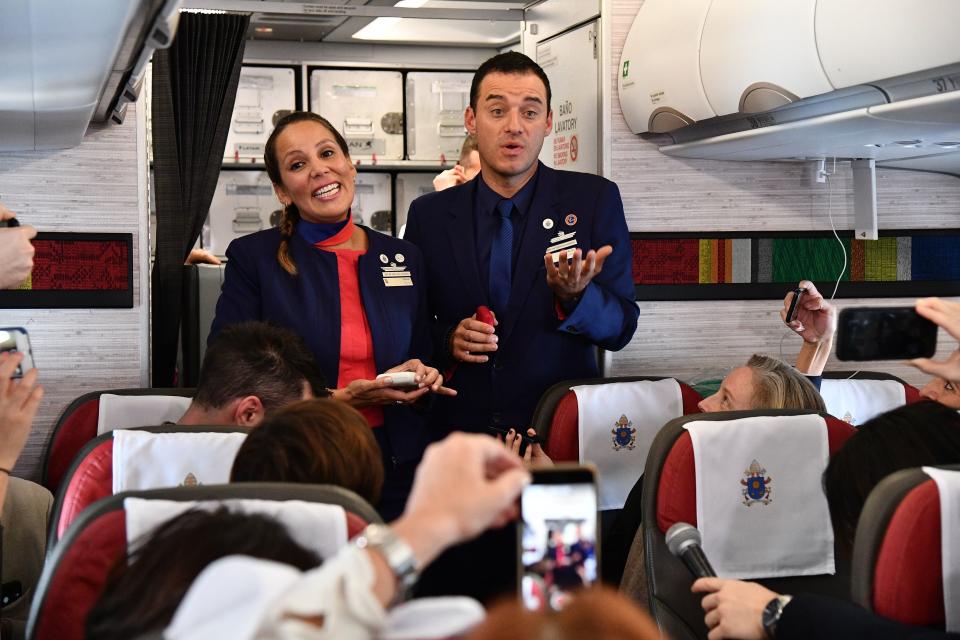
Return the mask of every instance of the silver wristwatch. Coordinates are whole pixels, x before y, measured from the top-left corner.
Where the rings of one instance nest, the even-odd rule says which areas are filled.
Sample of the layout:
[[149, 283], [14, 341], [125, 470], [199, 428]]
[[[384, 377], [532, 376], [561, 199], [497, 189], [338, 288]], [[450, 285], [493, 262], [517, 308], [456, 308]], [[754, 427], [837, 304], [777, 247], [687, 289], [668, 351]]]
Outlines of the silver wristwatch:
[[411, 588], [418, 578], [415, 556], [409, 544], [397, 535], [389, 526], [381, 524], [369, 524], [355, 540], [356, 546], [361, 549], [368, 548], [375, 549], [384, 559], [394, 574], [398, 582], [398, 594], [401, 598]]

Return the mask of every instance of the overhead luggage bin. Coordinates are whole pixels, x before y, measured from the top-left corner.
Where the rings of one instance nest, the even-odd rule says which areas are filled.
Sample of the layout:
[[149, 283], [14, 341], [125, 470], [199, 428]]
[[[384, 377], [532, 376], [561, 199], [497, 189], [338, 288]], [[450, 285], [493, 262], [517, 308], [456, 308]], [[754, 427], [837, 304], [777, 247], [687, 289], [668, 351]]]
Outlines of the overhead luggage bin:
[[376, 161], [387, 160], [399, 160], [403, 158], [403, 81], [401, 72], [384, 71], [328, 69], [313, 69], [310, 74], [310, 109], [324, 117], [345, 137], [352, 159]]
[[630, 129], [636, 133], [646, 132], [663, 133], [717, 115], [708, 101], [700, 77], [700, 43], [703, 25], [712, 0], [645, 0], [629, 32], [623, 48], [618, 76], [618, 93], [623, 114]]
[[233, 113], [224, 152], [224, 162], [263, 162], [265, 144], [277, 120], [297, 108], [295, 72], [293, 68], [274, 68], [245, 66], [241, 70]]
[[955, 28], [960, 21], [960, 3], [955, 0], [885, 0], [881, 2], [865, 2], [861, 0], [818, 0], [816, 8], [815, 24], [816, 44], [824, 71], [836, 89], [907, 74], [918, 71], [960, 62], [960, 47]]
[[466, 135], [464, 124], [464, 111], [469, 104], [472, 73], [444, 72], [409, 72], [407, 76], [407, 104], [406, 117], [407, 139], [407, 157], [411, 160], [442, 160], [449, 163], [456, 162]]
[[785, 105], [798, 99], [830, 92], [833, 88], [820, 64], [814, 31], [814, 18], [817, 7], [817, 0], [792, 0], [788, 2], [770, 2], [766, 0], [713, 0], [706, 18], [700, 48], [700, 66], [703, 85], [707, 99], [717, 115], [762, 112]]

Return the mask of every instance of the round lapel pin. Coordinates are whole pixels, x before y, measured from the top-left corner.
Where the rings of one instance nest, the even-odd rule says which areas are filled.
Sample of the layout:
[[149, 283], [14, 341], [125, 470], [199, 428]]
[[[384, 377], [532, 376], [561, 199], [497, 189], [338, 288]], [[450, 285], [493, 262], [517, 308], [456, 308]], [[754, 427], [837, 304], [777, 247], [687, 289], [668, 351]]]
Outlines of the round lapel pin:
[[568, 226], [573, 226], [577, 223], [578, 217], [573, 213], [569, 213], [565, 218], [565, 224]]
[[551, 218], [547, 218], [543, 220], [542, 224], [543, 228], [548, 230], [553, 228], [554, 224], [554, 222]]
[[380, 261], [384, 264], [386, 264], [390, 261], [387, 255], [382, 253], [379, 257]]

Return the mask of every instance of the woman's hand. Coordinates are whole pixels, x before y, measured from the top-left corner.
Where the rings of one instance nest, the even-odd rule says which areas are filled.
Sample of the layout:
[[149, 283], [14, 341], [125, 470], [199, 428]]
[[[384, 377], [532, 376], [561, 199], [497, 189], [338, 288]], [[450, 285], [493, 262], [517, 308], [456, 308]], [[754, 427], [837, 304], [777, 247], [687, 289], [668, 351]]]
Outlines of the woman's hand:
[[14, 466], [26, 442], [43, 393], [42, 387], [36, 385], [37, 369], [31, 369], [19, 380], [11, 379], [23, 357], [22, 353], [0, 353], [0, 467], [9, 470]]
[[397, 366], [387, 370], [387, 374], [396, 372], [411, 371], [415, 373], [416, 379], [420, 388], [426, 388], [431, 392], [436, 393], [440, 395], [453, 396], [457, 394], [455, 390], [443, 386], [443, 378], [438, 369], [424, 365], [419, 359], [411, 359]]
[[[552, 460], [544, 451], [539, 441], [528, 444], [522, 456], [520, 454], [520, 450], [523, 439], [522, 435], [512, 428], [503, 436], [504, 447], [522, 459], [526, 467], [531, 468], [551, 467], [554, 464]], [[527, 435], [534, 438], [537, 434], [533, 428], [527, 428]]]
[[407, 390], [398, 389], [391, 386], [393, 382], [389, 375], [372, 380], [354, 380], [345, 387], [333, 391], [332, 397], [356, 407], [392, 404], [411, 404], [430, 392], [450, 396], [456, 395], [456, 391], [443, 386], [443, 378], [437, 369], [425, 366], [419, 359], [412, 359], [388, 370], [386, 374], [407, 371], [414, 372], [418, 387]]

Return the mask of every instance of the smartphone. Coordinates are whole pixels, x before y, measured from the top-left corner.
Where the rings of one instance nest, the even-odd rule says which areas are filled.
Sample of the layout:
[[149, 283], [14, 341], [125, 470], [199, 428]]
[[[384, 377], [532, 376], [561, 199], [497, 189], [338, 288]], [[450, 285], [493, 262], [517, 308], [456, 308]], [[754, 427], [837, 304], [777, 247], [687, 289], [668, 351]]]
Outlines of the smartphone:
[[17, 218], [10, 218], [5, 220], [0, 220], [0, 228], [12, 227], [16, 227], [21, 226]]
[[842, 360], [897, 360], [931, 356], [936, 352], [937, 325], [917, 314], [913, 307], [889, 307], [885, 308], [851, 308], [842, 310], [839, 316], [837, 336], [837, 359]]
[[800, 308], [799, 304], [806, 293], [806, 288], [798, 288], [794, 290], [794, 294], [787, 312], [785, 322], [788, 324], [796, 320], [798, 312]]
[[28, 371], [34, 367], [33, 356], [28, 333], [23, 327], [8, 327], [6, 328], [0, 328], [0, 352], [19, 352], [23, 354], [23, 358], [12, 376], [14, 378], [20, 378]]
[[599, 579], [599, 527], [596, 473], [592, 467], [568, 465], [559, 465], [546, 469], [532, 470], [533, 481], [523, 491], [520, 498], [520, 523], [518, 527], [518, 577], [521, 597], [525, 608], [532, 610], [548, 609], [557, 611], [563, 609], [576, 591], [596, 584]]

